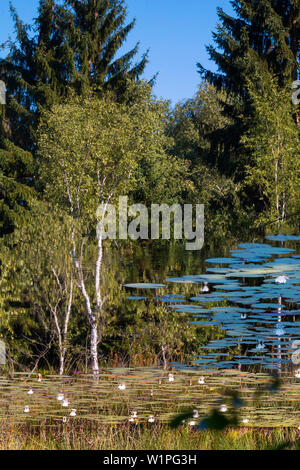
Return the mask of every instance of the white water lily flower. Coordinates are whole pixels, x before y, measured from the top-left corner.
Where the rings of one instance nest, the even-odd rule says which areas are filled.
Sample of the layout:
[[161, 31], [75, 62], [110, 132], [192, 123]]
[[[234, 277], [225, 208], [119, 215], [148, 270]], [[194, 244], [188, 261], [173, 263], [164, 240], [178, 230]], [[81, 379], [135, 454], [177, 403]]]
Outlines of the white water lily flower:
[[29, 413], [30, 411], [30, 410], [29, 406], [25, 406], [24, 411], [24, 413]]
[[193, 418], [199, 418], [199, 413], [197, 409], [193, 410]]
[[197, 423], [193, 420], [192, 420], [188, 422], [188, 425], [191, 426], [195, 426], [196, 424]]
[[77, 412], [77, 410], [76, 409], [72, 409], [70, 415], [71, 417], [75, 417]]
[[150, 415], [148, 421], [150, 423], [154, 423], [155, 421], [154, 415]]
[[201, 384], [205, 384], [205, 378], [204, 377], [200, 377], [198, 380], [198, 384], [203, 385]]
[[118, 387], [119, 390], [125, 390], [126, 388], [126, 387], [125, 383], [121, 383], [123, 384], [119, 384]]
[[249, 419], [245, 418], [243, 420], [243, 424], [248, 424], [249, 423]]
[[283, 326], [279, 323], [276, 326], [275, 330], [275, 334], [278, 336], [281, 336], [285, 334], [285, 331]]
[[227, 412], [227, 408], [228, 409], [226, 405], [224, 403], [222, 406], [221, 404], [220, 411], [220, 412], [224, 413]]
[[69, 402], [68, 399], [64, 399], [62, 403], [63, 408], [64, 407], [68, 407], [69, 406]]
[[57, 395], [57, 400], [59, 401], [63, 401], [64, 399], [64, 394], [60, 393]]
[[279, 276], [275, 279], [275, 283], [281, 284], [285, 284], [289, 278], [288, 276]]
[[137, 418], [137, 411], [133, 411], [130, 417], [129, 418], [129, 422], [136, 422]]
[[33, 395], [34, 393], [32, 389], [31, 388], [28, 392], [27, 391], [28, 395]]
[[204, 287], [201, 288], [201, 291], [202, 293], [209, 292], [209, 289], [208, 284], [206, 281], [204, 284]]
[[170, 372], [168, 378], [169, 382], [173, 382], [174, 380], [174, 375], [171, 373]]

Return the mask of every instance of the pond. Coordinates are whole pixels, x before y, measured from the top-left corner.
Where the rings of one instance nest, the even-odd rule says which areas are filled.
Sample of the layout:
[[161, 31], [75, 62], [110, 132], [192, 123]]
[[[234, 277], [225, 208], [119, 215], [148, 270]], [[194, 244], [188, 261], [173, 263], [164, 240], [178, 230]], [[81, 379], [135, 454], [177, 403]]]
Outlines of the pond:
[[[205, 258], [204, 263], [202, 258], [198, 253], [199, 267], [194, 264], [190, 273], [178, 276], [169, 276], [161, 279], [161, 283], [129, 283], [124, 285], [130, 293], [127, 298], [128, 302], [144, 303], [148, 300], [164, 303], [180, 315], [192, 316], [193, 320], [188, 322], [190, 328], [197, 325], [221, 329], [225, 335], [220, 339], [214, 340], [203, 346], [190, 365], [198, 366], [202, 369], [220, 369], [235, 368], [246, 370], [258, 366], [266, 370], [275, 370], [280, 375], [284, 369], [294, 370], [300, 361], [300, 251], [300, 237], [284, 236], [270, 236], [265, 243], [241, 243], [234, 249], [229, 250], [229, 256]], [[179, 368], [185, 365], [176, 364]]]
[[[11, 378], [0, 377], [0, 418], [10, 423], [46, 423], [50, 426], [57, 424], [64, 426], [75, 420], [115, 424], [124, 422], [152, 424], [159, 421], [164, 423], [187, 408], [193, 410], [194, 419], [185, 424], [192, 425], [205, 417], [210, 409], [219, 409], [222, 413], [230, 412], [230, 394], [237, 392], [245, 404], [240, 413], [241, 425], [254, 426], [299, 426], [300, 358], [300, 237], [271, 236], [259, 243], [241, 243], [233, 247], [211, 247], [199, 252], [185, 252], [178, 246], [171, 250], [160, 248], [156, 251], [146, 248], [141, 249], [138, 262], [133, 263], [129, 278], [122, 288], [126, 294], [126, 308], [133, 312], [140, 308], [149, 309], [149, 304], [156, 309], [162, 308], [162, 344], [168, 349], [168, 343], [177, 332], [164, 322], [166, 310], [181, 319], [181, 327], [192, 333], [200, 326], [218, 334], [209, 334], [205, 343], [201, 342], [188, 362], [176, 362], [160, 367], [111, 368], [102, 370], [97, 379], [87, 374], [77, 374], [62, 377], [50, 375], [43, 376], [17, 373]], [[281, 386], [274, 395], [272, 390], [270, 376], [281, 378]], [[261, 391], [258, 402], [256, 396], [257, 390]]]

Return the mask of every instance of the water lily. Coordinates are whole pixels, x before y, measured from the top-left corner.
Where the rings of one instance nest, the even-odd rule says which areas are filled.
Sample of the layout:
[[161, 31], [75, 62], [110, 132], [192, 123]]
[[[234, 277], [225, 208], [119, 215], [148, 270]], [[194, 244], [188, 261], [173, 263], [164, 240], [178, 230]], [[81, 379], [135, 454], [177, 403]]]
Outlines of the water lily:
[[188, 425], [191, 426], [195, 426], [196, 424], [197, 423], [193, 420], [192, 420], [188, 422]]
[[59, 401], [63, 401], [64, 399], [64, 395], [61, 393], [60, 392], [57, 396], [57, 400]]
[[255, 349], [257, 350], [261, 350], [265, 349], [265, 345], [261, 342], [259, 342], [259, 343], [256, 347]]
[[194, 409], [193, 412], [193, 418], [199, 418], [199, 413], [197, 409]]
[[62, 403], [63, 408], [64, 407], [68, 407], [69, 406], [69, 402], [68, 399], [64, 399]]
[[150, 423], [154, 423], [155, 421], [154, 415], [150, 415], [148, 421]]
[[169, 373], [168, 378], [169, 382], [173, 382], [174, 380], [174, 375], [171, 373]]
[[75, 417], [77, 413], [77, 410], [76, 409], [72, 409], [70, 415], [71, 417]]
[[282, 276], [278, 276], [275, 280], [275, 283], [280, 284], [285, 284], [289, 278], [288, 276], [280, 275]]
[[198, 384], [203, 385], [201, 384], [205, 384], [205, 378], [203, 377], [199, 377], [198, 382]]
[[30, 411], [30, 410], [29, 406], [25, 406], [24, 411], [24, 413], [29, 413]]
[[125, 390], [126, 388], [126, 387], [125, 383], [121, 383], [123, 384], [119, 384], [118, 387], [119, 390]]
[[285, 331], [283, 326], [279, 323], [278, 323], [275, 328], [275, 333], [277, 336], [281, 336], [285, 334]]
[[249, 423], [249, 419], [245, 418], [242, 420], [243, 424], [248, 424]]
[[220, 411], [220, 412], [224, 413], [227, 412], [228, 409], [226, 405], [224, 403], [222, 406], [221, 404]]
[[209, 291], [208, 282], [205, 282], [203, 287], [201, 288], [201, 292], [204, 293], [210, 292]]
[[296, 378], [300, 378], [300, 369], [299, 369], [295, 371], [295, 376]]
[[28, 395], [33, 395], [34, 393], [32, 389], [31, 388], [28, 392], [27, 391]]

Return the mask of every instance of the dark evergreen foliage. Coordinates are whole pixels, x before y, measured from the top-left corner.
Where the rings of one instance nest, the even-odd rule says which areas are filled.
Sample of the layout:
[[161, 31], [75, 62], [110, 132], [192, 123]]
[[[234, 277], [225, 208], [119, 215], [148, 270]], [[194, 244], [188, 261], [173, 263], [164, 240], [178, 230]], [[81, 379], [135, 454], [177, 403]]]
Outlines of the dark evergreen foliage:
[[221, 163], [222, 170], [230, 174], [238, 170], [238, 177], [242, 178], [243, 173], [239, 160], [240, 135], [245, 131], [245, 118], [251, 116], [252, 110], [246, 87], [247, 79], [254, 77], [260, 77], [267, 71], [277, 77], [279, 86], [283, 86], [297, 78], [300, 44], [300, 0], [233, 0], [231, 2], [237, 17], [228, 16], [221, 8], [217, 9], [220, 22], [213, 36], [215, 46], [211, 45], [207, 47], [210, 58], [218, 65], [218, 72], [212, 72], [206, 69], [198, 63], [198, 69], [202, 77], [220, 89], [224, 89], [231, 95], [231, 99], [225, 106], [225, 114], [234, 120], [234, 124], [224, 130], [215, 132], [211, 136], [211, 141], [215, 151], [219, 153], [218, 159]]
[[32, 27], [24, 25], [11, 3], [10, 7], [16, 33], [16, 42], [8, 40], [9, 54], [0, 61], [0, 79], [6, 83], [7, 95], [6, 118], [2, 119], [0, 149], [0, 219], [3, 233], [10, 232], [14, 225], [15, 212], [27, 206], [29, 187], [34, 186], [33, 157], [35, 149], [35, 134], [41, 113], [44, 109], [67, 99], [72, 92], [81, 94], [87, 89], [103, 90], [108, 87], [117, 91], [119, 98], [125, 93], [128, 80], [135, 80], [142, 74], [147, 61], [146, 54], [137, 64], [133, 64], [133, 60], [137, 53], [138, 46], [121, 57], [114, 59], [136, 21], [125, 25], [127, 12], [123, 0], [104, 0], [66, 1], [62, 3], [52, 0], [40, 0], [37, 16]]

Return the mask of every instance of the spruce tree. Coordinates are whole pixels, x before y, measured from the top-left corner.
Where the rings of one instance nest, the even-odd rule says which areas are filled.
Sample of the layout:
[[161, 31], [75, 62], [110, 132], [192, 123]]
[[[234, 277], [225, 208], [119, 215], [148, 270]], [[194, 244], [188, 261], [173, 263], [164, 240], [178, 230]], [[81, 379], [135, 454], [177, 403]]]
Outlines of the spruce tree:
[[[220, 21], [213, 36], [215, 46], [211, 45], [207, 47], [210, 58], [218, 65], [218, 72], [211, 72], [198, 63], [198, 70], [203, 77], [219, 89], [224, 89], [231, 95], [231, 99], [225, 107], [225, 114], [235, 121], [225, 132], [211, 134], [211, 141], [218, 144], [224, 154], [220, 161], [227, 159], [229, 171], [239, 166], [239, 158], [238, 151], [240, 143], [240, 138], [245, 129], [245, 118], [251, 116], [253, 111], [246, 84], [248, 79], [253, 76], [258, 76], [267, 72], [276, 77], [279, 88], [284, 87], [297, 78], [299, 54], [300, 24], [300, 0], [233, 0], [231, 3], [237, 17], [228, 16], [222, 9], [218, 8], [218, 14]], [[240, 179], [244, 171], [239, 167]]]
[[127, 10], [123, 0], [66, 0], [64, 9], [65, 27], [70, 44], [74, 52], [76, 68], [80, 74], [80, 82], [81, 88], [87, 86], [95, 89], [112, 88], [118, 89], [124, 82], [124, 78], [138, 79], [143, 72], [147, 62], [147, 54], [144, 54], [141, 60], [134, 64], [133, 60], [138, 51], [138, 44], [131, 50], [115, 60], [117, 53], [135, 24], [135, 19], [126, 25]]
[[34, 195], [32, 172], [33, 172], [33, 158], [31, 153], [13, 144], [4, 134], [2, 129], [0, 137], [0, 238], [4, 235], [12, 233], [16, 227], [21, 228], [21, 224], [24, 219], [24, 212], [28, 207]]
[[[66, 49], [65, 45], [60, 46], [60, 52], [57, 48], [61, 43], [60, 29], [55, 28], [53, 18], [54, 0], [41, 0], [35, 25], [36, 31], [32, 38], [30, 31], [30, 27], [23, 24], [12, 5], [10, 7], [16, 30], [16, 42], [8, 41], [9, 51], [8, 56], [0, 60], [0, 77], [6, 84], [7, 103], [5, 107], [5, 117], [3, 116], [0, 123], [0, 236], [13, 232], [20, 222], [24, 213], [34, 195], [34, 160], [33, 156], [35, 132], [39, 116], [43, 108], [48, 107], [59, 100], [65, 93], [62, 79], [64, 71], [64, 58], [60, 57], [62, 49]], [[70, 64], [66, 59], [65, 63]]]
[[12, 141], [21, 148], [33, 151], [34, 134], [40, 114], [43, 109], [64, 101], [72, 89], [80, 94], [86, 86], [95, 88], [112, 87], [118, 88], [125, 78], [137, 79], [143, 71], [147, 61], [146, 55], [136, 64], [132, 64], [133, 58], [137, 54], [138, 46], [116, 60], [113, 59], [134, 26], [135, 20], [124, 27], [127, 12], [123, 0], [66, 0], [63, 5], [57, 4], [55, 0], [40, 0], [38, 14], [33, 26], [34, 34], [30, 35], [31, 29], [21, 21], [12, 5], [10, 6], [16, 30], [16, 42], [9, 41], [9, 55], [0, 61], [0, 78], [6, 82], [8, 100], [6, 114], [10, 124]]
[[41, 113], [52, 106], [64, 102], [73, 91], [81, 95], [87, 88], [102, 89], [108, 87], [116, 89], [119, 95], [125, 93], [127, 79], [137, 79], [143, 71], [147, 61], [145, 54], [138, 64], [132, 65], [133, 59], [137, 52], [137, 46], [122, 57], [114, 60], [116, 54], [134, 25], [134, 21], [125, 27], [126, 9], [122, 0], [67, 1], [60, 5], [54, 0], [40, 0], [38, 11], [32, 28], [22, 22], [11, 4], [10, 7], [16, 30], [16, 42], [8, 40], [9, 52], [6, 58], [0, 60], [0, 79], [6, 83], [7, 93], [6, 120], [0, 120], [1, 133], [0, 146], [0, 223], [3, 227], [2, 232], [6, 233], [12, 231], [14, 224], [14, 211], [18, 212], [28, 205], [28, 198], [31, 193], [30, 188], [34, 186], [33, 163], [35, 151], [36, 131]]
[[278, 76], [279, 83], [285, 83], [291, 79], [296, 79], [297, 63], [300, 45], [300, 0], [232, 0], [231, 4], [237, 14], [237, 18], [229, 16], [219, 7], [218, 14], [221, 23], [217, 28], [217, 32], [213, 36], [216, 47], [211, 45], [207, 47], [210, 58], [217, 64], [219, 71], [215, 73], [205, 69], [198, 63], [199, 72], [207, 79], [219, 87], [223, 86], [228, 90], [242, 94], [245, 90], [245, 83], [253, 70], [262, 67]]
[[55, 0], [40, 0], [38, 15], [33, 24], [34, 34], [30, 35], [32, 28], [23, 24], [12, 5], [10, 6], [16, 30], [16, 42], [9, 41], [9, 55], [0, 61], [0, 71], [1, 77], [6, 83], [8, 96], [6, 115], [10, 125], [12, 141], [21, 148], [31, 151], [33, 150], [34, 135], [40, 113], [44, 108], [48, 108], [60, 101], [67, 96], [68, 87], [76, 72], [70, 47], [65, 37], [65, 33], [59, 18], [59, 9], [55, 4]]

